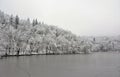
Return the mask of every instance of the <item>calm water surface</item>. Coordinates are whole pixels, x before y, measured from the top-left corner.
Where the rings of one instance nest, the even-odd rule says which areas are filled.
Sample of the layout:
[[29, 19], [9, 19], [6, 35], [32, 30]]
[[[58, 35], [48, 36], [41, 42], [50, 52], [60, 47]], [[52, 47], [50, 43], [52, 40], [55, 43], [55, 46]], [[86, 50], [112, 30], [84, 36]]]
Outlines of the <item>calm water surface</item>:
[[0, 77], [120, 77], [120, 53], [115, 53], [97, 52], [99, 53], [95, 53], [84, 55], [85, 54], [77, 55], [49, 55], [29, 56], [15, 57], [11, 57], [4, 59], [0, 59]]

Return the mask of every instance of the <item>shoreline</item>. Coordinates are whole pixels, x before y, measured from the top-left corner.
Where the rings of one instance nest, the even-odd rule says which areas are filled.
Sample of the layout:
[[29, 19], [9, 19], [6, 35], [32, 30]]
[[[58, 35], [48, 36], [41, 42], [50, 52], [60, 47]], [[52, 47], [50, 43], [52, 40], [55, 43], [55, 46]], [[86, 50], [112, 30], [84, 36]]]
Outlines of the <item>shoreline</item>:
[[[0, 55], [0, 59], [11, 57], [15, 57], [28, 56], [32, 56], [43, 55], [47, 55], [45, 56], [50, 55], [76, 55], [85, 54], [98, 53], [103, 51], [99, 51], [100, 52], [91, 52], [87, 53], [83, 52], [75, 53], [46, 53], [48, 54], [44, 53], [38, 53], [26, 54], [14, 55], [7, 55], [3, 54], [5, 55]], [[120, 51], [108, 51], [110, 52], [106, 52], [109, 53], [120, 53]], [[103, 52], [103, 53], [104, 53], [105, 52]]]
[[45, 54], [47, 53], [40, 54], [42, 53], [34, 54], [26, 54], [14, 55], [6, 55], [4, 54], [5, 55], [0, 55], [0, 59], [10, 57], [17, 57], [24, 56], [28, 56], [41, 55], [71, 55], [84, 54], [91, 54], [89, 53], [79, 52], [81, 53], [49, 53]]

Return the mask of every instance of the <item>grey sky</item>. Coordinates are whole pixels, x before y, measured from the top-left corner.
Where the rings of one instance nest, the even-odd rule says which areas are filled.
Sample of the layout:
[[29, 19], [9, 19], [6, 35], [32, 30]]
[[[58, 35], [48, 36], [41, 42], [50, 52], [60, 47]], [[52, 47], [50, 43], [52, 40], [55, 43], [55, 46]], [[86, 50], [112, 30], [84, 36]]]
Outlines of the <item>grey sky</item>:
[[100, 36], [105, 35], [120, 35], [120, 0], [0, 0], [0, 9], [6, 13], [11, 14], [17, 14], [22, 18], [26, 18], [28, 17], [34, 19], [32, 18], [36, 18], [40, 20], [46, 22], [44, 23], [56, 25], [64, 29], [69, 30], [78, 35], [85, 35], [89, 36], [94, 35]]

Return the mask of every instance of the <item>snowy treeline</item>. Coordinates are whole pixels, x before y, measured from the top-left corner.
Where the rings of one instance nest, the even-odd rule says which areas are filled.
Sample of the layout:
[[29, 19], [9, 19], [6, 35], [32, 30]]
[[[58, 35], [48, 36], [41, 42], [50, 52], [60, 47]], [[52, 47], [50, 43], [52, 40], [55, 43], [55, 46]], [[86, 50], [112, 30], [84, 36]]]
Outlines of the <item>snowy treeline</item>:
[[92, 45], [92, 49], [91, 47], [92, 51], [98, 52], [99, 51], [107, 52], [108, 51], [120, 51], [120, 36], [105, 36], [103, 37], [87, 37], [88, 41], [91, 41]]
[[80, 41], [79, 37], [78, 37], [70, 32], [71, 31], [66, 31], [62, 29], [58, 28], [55, 26], [45, 24], [37, 21], [37, 19], [33, 20], [33, 22], [30, 22], [30, 19], [24, 20], [22, 20], [17, 16], [14, 17], [13, 15], [9, 16], [10, 15], [5, 14], [2, 12], [0, 12], [0, 49], [1, 53], [3, 53], [7, 55], [14, 55], [31, 54], [64, 54], [62, 53], [67, 54], [84, 52], [85, 50], [85, 54], [87, 52], [86, 50], [80, 47], [80, 46], [84, 44], [84, 43]]
[[[36, 19], [31, 22], [29, 18], [26, 20], [21, 20], [19, 17], [19, 16], [8, 15], [3, 12], [0, 11], [0, 54], [10, 55], [14, 55], [39, 54], [69, 54], [84, 53], [88, 53], [92, 51], [96, 51], [119, 50], [120, 46], [120, 40], [118, 39], [111, 39], [107, 37], [104, 40], [104, 37], [90, 37], [85, 38], [83, 37], [79, 37], [74, 34], [73, 35], [70, 31], [66, 31], [55, 26], [51, 25], [44, 24], [43, 22], [38, 22], [37, 19]], [[100, 38], [100, 40], [98, 39]]]

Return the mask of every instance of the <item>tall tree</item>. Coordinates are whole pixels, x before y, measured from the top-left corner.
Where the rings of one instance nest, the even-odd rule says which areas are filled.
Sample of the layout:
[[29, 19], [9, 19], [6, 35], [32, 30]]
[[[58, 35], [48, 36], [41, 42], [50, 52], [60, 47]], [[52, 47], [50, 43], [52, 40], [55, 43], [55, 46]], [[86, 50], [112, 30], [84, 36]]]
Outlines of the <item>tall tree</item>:
[[35, 21], [33, 18], [32, 25], [35, 26], [35, 24], [36, 26]]
[[38, 24], [38, 23], [37, 19], [33, 19], [32, 25], [34, 26]]
[[27, 18], [27, 23], [30, 24], [30, 18]]
[[6, 24], [6, 20], [4, 19], [3, 18], [2, 24]]
[[16, 30], [19, 24], [19, 19], [18, 15], [16, 15], [15, 20], [15, 26]]
[[10, 25], [13, 25], [13, 15], [11, 15], [9, 21]]
[[38, 20], [36, 18], [35, 22], [36, 26], [38, 24]]

